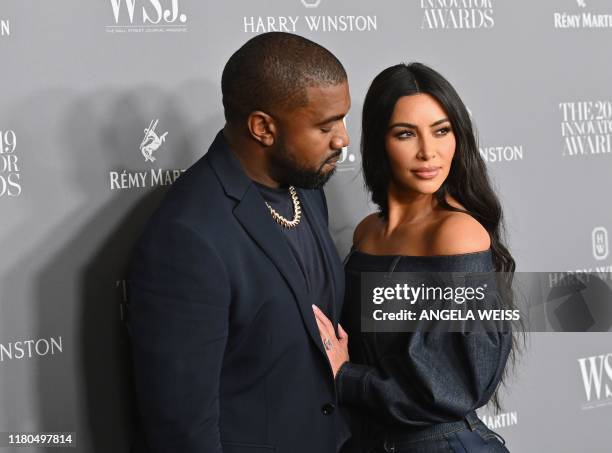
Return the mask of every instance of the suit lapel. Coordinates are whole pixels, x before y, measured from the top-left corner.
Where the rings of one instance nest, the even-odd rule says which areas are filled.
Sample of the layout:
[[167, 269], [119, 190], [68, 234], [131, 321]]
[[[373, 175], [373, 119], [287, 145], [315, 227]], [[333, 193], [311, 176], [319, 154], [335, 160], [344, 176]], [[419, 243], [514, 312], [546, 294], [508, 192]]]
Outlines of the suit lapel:
[[216, 175], [227, 196], [236, 200], [237, 204], [233, 211], [236, 218], [262, 250], [274, 264], [287, 283], [294, 295], [307, 332], [310, 337], [322, 354], [327, 357], [325, 353], [310, 301], [307, 296], [305, 284], [302, 273], [285, 239], [267, 210], [263, 199], [255, 186], [247, 176], [225, 140], [221, 130], [210, 146], [206, 158]]
[[302, 273], [285, 239], [267, 210], [265, 203], [255, 186], [251, 184], [240, 202], [234, 210], [235, 216], [248, 233], [270, 259], [287, 282], [295, 296], [304, 323], [309, 335], [323, 354], [325, 354], [311, 304], [307, 296], [306, 289]]

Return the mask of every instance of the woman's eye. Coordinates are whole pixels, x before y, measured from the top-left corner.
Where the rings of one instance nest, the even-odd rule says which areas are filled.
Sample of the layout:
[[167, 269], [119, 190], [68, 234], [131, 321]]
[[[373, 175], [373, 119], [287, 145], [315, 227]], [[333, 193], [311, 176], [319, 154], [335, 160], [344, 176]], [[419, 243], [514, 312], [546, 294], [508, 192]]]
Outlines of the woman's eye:
[[414, 136], [414, 133], [411, 131], [405, 130], [407, 131], [403, 131], [397, 134], [397, 137], [401, 139], [405, 138], [409, 138]]
[[449, 127], [445, 127], [441, 129], [440, 129], [437, 131], [438, 135], [444, 135], [448, 134], [451, 130], [451, 128]]
[[325, 133], [329, 133], [331, 130], [331, 128], [321, 128], [321, 131]]

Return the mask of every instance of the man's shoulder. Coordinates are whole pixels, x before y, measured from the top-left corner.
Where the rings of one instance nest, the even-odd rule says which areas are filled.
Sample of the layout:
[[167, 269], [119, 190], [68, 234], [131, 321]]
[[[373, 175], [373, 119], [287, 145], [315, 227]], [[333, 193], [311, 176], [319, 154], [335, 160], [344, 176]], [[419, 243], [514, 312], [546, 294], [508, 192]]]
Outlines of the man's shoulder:
[[195, 163], [182, 174], [169, 189], [151, 220], [152, 223], [180, 222], [187, 225], [193, 225], [201, 228], [223, 217], [225, 213], [231, 212], [234, 204], [231, 199], [227, 197], [216, 175], [210, 166], [205, 155]]

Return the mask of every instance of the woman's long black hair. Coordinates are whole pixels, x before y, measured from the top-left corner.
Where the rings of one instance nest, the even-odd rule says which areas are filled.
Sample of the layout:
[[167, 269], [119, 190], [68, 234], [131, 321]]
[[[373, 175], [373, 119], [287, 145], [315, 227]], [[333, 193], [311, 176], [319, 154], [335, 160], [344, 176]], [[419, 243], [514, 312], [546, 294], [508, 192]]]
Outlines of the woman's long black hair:
[[[494, 270], [505, 275], [506, 303], [509, 308], [515, 308], [511, 293], [512, 275], [515, 270], [515, 262], [505, 244], [503, 214], [500, 202], [491, 186], [485, 162], [480, 155], [470, 116], [467, 109], [453, 86], [439, 73], [423, 64], [422, 63], [399, 64], [385, 69], [374, 79], [366, 95], [363, 108], [361, 145], [363, 174], [366, 186], [371, 193], [372, 200], [379, 208], [379, 213], [384, 219], [388, 219], [388, 190], [392, 175], [389, 161], [385, 146], [385, 137], [392, 114], [399, 98], [421, 93], [428, 94], [438, 101], [446, 113], [456, 139], [456, 147], [448, 177], [434, 195], [442, 209], [467, 213], [480, 222], [490, 235]], [[517, 337], [513, 334], [513, 345], [509, 361], [514, 365], [516, 360]], [[454, 197], [466, 210], [460, 209], [448, 204], [446, 195]], [[500, 401], [497, 390], [491, 401], [498, 412], [501, 408]]]

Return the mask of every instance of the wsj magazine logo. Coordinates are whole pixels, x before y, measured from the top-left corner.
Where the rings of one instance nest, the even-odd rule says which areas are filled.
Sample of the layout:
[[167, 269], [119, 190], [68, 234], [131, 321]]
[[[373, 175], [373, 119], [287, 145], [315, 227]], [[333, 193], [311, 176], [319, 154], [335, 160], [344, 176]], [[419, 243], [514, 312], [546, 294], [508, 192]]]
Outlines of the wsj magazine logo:
[[564, 142], [562, 155], [568, 157], [597, 155], [610, 155], [612, 151], [612, 102], [605, 100], [562, 102], [558, 105], [561, 115], [561, 135]]
[[[243, 21], [242, 28], [244, 33], [261, 33], [277, 31], [293, 33], [312, 32], [374, 32], [378, 30], [378, 21], [376, 15], [327, 15], [263, 16], [243, 16]], [[321, 5], [322, 0], [300, 0], [301, 4], [305, 9], [310, 10], [317, 8]]]
[[358, 164], [356, 161], [356, 157], [354, 153], [350, 151], [349, 147], [344, 147], [337, 163], [337, 172], [353, 171], [358, 168]]
[[[601, 0], [597, 2], [593, 0], [588, 0], [588, 6], [586, 0], [575, 0], [575, 5], [573, 10], [560, 12], [560, 11], [553, 13], [553, 23], [555, 29], [607, 29], [612, 28], [612, 16], [609, 12], [601, 11], [600, 7], [591, 8], [591, 3], [595, 3], [610, 9], [610, 3], [606, 0]], [[569, 9], [569, 1], [567, 4]]]
[[[357, 158], [354, 152], [352, 152], [349, 146], [342, 148], [342, 154], [341, 154], [337, 163], [337, 172], [347, 172], [357, 170], [358, 166]], [[346, 117], [343, 120], [346, 128]]]
[[187, 31], [187, 17], [180, 8], [178, 0], [109, 0], [114, 23], [106, 26], [106, 31], [111, 33], [146, 32], [182, 32]]
[[579, 366], [585, 392], [586, 402], [582, 407], [584, 409], [592, 409], [603, 406], [612, 405], [612, 353], [577, 359]]
[[[175, 169], [149, 168], [151, 169], [139, 171], [130, 171], [126, 170], [109, 172], [110, 190], [130, 189], [145, 188], [170, 185], [175, 182], [185, 170]], [[154, 163], [157, 159], [153, 154], [159, 151], [169, 132], [165, 132], [160, 136], [156, 131], [159, 121], [158, 119], [154, 119], [149, 123], [148, 127], [144, 128], [144, 136], [139, 145], [140, 154], [146, 163]]]
[[421, 29], [459, 29], [463, 30], [482, 29], [490, 29], [495, 27], [493, 0], [420, 0], [420, 6], [423, 13], [423, 17], [421, 23]]
[[6, 19], [1, 19], [0, 22], [0, 37], [10, 36], [10, 21]]
[[609, 248], [608, 233], [606, 227], [596, 227], [592, 232], [592, 237], [593, 255], [596, 260], [603, 260], [607, 258], [609, 254]]
[[20, 170], [21, 166], [16, 150], [17, 142], [17, 136], [13, 130], [8, 130], [4, 131], [0, 130], [0, 198], [5, 197], [17, 197], [21, 195], [22, 191], [20, 178], [21, 174]]

